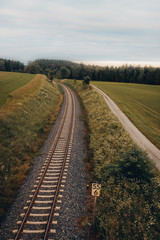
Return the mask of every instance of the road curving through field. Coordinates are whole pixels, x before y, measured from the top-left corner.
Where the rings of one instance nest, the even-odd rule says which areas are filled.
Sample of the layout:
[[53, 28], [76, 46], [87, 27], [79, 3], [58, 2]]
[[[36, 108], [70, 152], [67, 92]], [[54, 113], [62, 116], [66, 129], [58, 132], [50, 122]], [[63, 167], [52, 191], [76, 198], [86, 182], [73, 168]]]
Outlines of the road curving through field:
[[154, 163], [157, 169], [160, 170], [160, 150], [147, 139], [135, 126], [128, 118], [120, 109], [112, 100], [110, 97], [101, 90], [98, 88], [92, 85], [104, 98], [104, 99], [108, 106], [111, 110], [117, 117], [125, 129], [126, 129], [130, 136], [133, 140], [141, 149], [147, 153], [150, 158]]

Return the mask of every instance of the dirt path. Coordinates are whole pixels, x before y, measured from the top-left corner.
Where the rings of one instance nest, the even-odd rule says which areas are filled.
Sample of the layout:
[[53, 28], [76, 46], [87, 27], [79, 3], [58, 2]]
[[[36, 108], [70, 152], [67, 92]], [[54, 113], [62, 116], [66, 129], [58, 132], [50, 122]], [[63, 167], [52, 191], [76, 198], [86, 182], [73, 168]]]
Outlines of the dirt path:
[[96, 87], [92, 85], [104, 98], [104, 99], [108, 106], [115, 115], [116, 115], [123, 126], [127, 131], [130, 135], [133, 140], [143, 151], [147, 152], [148, 155], [152, 160], [157, 168], [158, 169], [160, 170], [160, 150], [147, 139], [133, 124], [119, 108], [111, 99], [111, 98], [102, 91]]

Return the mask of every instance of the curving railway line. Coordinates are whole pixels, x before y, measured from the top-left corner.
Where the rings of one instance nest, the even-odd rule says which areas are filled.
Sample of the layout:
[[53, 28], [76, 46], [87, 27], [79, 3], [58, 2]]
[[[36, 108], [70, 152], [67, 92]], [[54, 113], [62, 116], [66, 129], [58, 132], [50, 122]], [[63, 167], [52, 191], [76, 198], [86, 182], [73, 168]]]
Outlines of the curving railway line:
[[68, 170], [73, 139], [74, 128], [75, 124], [75, 100], [72, 91], [66, 86], [61, 84], [64, 90], [65, 106], [64, 110], [63, 115], [60, 122], [54, 139], [50, 149], [45, 159], [41, 170], [25, 206], [23, 214], [21, 213], [20, 219], [17, 223], [17, 229], [13, 229], [13, 239], [17, 240], [20, 239], [44, 239], [42, 240], [50, 239], [54, 239], [54, 235], [56, 232], [56, 228], [58, 221], [59, 211], [61, 206], [63, 194], [65, 186], [67, 172]]

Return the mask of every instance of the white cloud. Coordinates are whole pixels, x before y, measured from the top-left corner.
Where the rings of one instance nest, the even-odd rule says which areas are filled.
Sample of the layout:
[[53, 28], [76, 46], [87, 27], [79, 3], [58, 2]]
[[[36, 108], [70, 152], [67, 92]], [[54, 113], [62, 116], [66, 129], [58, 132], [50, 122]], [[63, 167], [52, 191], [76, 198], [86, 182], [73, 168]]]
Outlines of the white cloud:
[[72, 59], [78, 58], [82, 59], [83, 57], [96, 60], [96, 58], [109, 60], [114, 58], [120, 60], [125, 57], [146, 60], [150, 59], [155, 60], [160, 59], [159, 53], [160, 41], [160, 17], [159, 13], [160, 9], [160, 4], [159, 0], [134, 0], [130, 1], [126, 0], [98, 0], [82, 0], [78, 1], [72, 0], [23, 0], [0, 0], [0, 33], [1, 37], [0, 42], [0, 47], [1, 57], [19, 57], [23, 56], [22, 60], [30, 59], [34, 56], [55, 57], [68, 58]]

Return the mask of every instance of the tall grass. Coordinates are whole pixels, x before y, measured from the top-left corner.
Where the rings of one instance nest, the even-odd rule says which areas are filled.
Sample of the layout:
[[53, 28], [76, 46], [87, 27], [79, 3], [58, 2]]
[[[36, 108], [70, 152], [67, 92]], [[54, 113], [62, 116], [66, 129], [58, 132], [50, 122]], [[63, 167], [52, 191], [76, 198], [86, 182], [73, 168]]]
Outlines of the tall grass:
[[100, 82], [93, 82], [91, 83], [98, 87], [112, 98], [115, 102], [121, 109], [129, 118], [140, 130], [144, 135], [160, 149], [160, 86], [147, 85], [141, 84], [118, 83]]
[[33, 162], [34, 158], [43, 142], [57, 115], [62, 101], [62, 94], [59, 93], [58, 86], [54, 83], [52, 84], [46, 81], [44, 75], [37, 75], [29, 84], [13, 92], [13, 97], [12, 101], [1, 107], [0, 122], [0, 181], [1, 185], [0, 192], [0, 215], [3, 216], [6, 210], [15, 197], [18, 188], [22, 183]]
[[82, 82], [78, 81], [75, 83], [72, 81], [67, 81], [76, 91], [79, 95], [83, 103], [85, 110], [88, 127], [90, 158], [89, 160], [92, 165], [93, 171], [94, 173], [92, 179], [101, 182], [102, 186], [101, 195], [98, 200], [97, 209], [96, 225], [97, 231], [97, 239], [119, 240], [155, 239], [155, 240], [160, 238], [160, 206], [159, 202], [160, 196], [160, 180], [159, 173], [152, 164], [146, 155], [134, 144], [117, 119], [111, 112], [101, 96], [94, 90], [82, 85]]
[[7, 98], [11, 97], [10, 94], [10, 93], [26, 84], [31, 81], [34, 77], [36, 75], [30, 74], [20, 73], [4, 72], [0, 72], [0, 106], [4, 104], [7, 100]]

